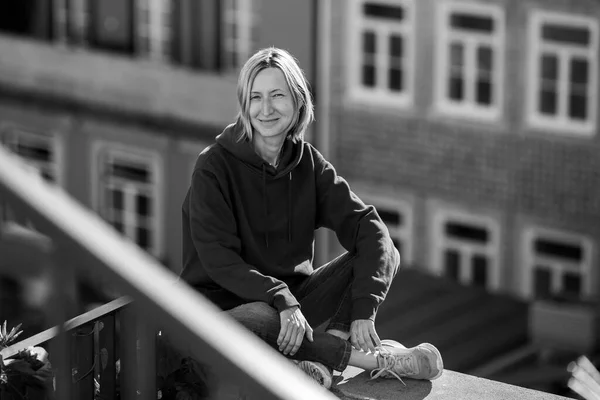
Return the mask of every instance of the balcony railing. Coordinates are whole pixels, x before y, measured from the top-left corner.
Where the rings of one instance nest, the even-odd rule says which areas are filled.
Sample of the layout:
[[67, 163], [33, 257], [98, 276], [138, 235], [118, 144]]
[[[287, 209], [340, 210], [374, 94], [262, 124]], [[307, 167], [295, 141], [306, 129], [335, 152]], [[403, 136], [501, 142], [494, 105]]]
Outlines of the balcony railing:
[[[5, 235], [0, 237], [0, 274], [35, 276], [51, 286], [46, 313], [55, 326], [0, 351], [5, 359], [30, 346], [44, 346], [48, 349], [56, 379], [56, 399], [94, 399], [94, 377], [99, 382], [101, 398], [116, 398], [117, 387], [123, 400], [156, 398], [156, 333], [159, 329], [167, 335], [178, 350], [210, 365], [216, 377], [236, 385], [253, 399], [398, 399], [491, 399], [554, 400], [562, 397], [446, 370], [440, 379], [432, 382], [406, 379], [406, 387], [396, 380], [370, 381], [365, 371], [350, 367], [336, 381], [333, 392], [327, 392], [313, 383], [264, 343], [243, 329], [185, 284], [175, 284], [176, 276], [132, 243], [125, 240], [109, 226], [57, 188], [51, 186], [23, 167], [20, 160], [0, 146], [0, 198], [8, 202], [16, 219], [35, 227], [35, 231], [17, 226], [0, 226]], [[68, 310], [73, 307], [76, 277], [97, 282], [107, 282], [128, 295], [68, 320]], [[120, 360], [120, 374], [116, 377], [116, 360]]]
[[[50, 357], [56, 376], [56, 399], [86, 400], [92, 380], [85, 381], [85, 368], [92, 370], [94, 359], [90, 349], [94, 347], [93, 333], [102, 322], [104, 334], [98, 336], [100, 340], [114, 340], [113, 329], [116, 313], [124, 323], [121, 328], [121, 399], [135, 399], [140, 392], [145, 399], [156, 398], [155, 384], [154, 354], [152, 339], [159, 328], [167, 334], [177, 349], [209, 365], [217, 377], [226, 377], [257, 399], [331, 399], [335, 397], [312, 382], [258, 338], [246, 331], [188, 286], [184, 284], [175, 285], [176, 276], [134, 244], [122, 238], [115, 230], [61, 191], [25, 169], [18, 158], [0, 146], [0, 197], [6, 201], [17, 219], [24, 219], [49, 240], [40, 239], [35, 233], [24, 243], [18, 236], [15, 241], [3, 247], [0, 259], [1, 272], [12, 274], [36, 274], [50, 283], [51, 294], [46, 303], [50, 319], [57, 327], [2, 351], [3, 357], [9, 357], [24, 346], [48, 342]], [[127, 300], [120, 300], [64, 323], [73, 303], [76, 277], [95, 282], [109, 282], [134, 300], [124, 308]], [[78, 344], [78, 349], [86, 348], [85, 352], [72, 354], [72, 337], [85, 341]], [[117, 384], [109, 372], [104, 383], [106, 389]], [[82, 328], [89, 330], [87, 335], [72, 335], [73, 331]], [[75, 373], [71, 362], [74, 358], [80, 360]], [[140, 346], [147, 346], [138, 353], [136, 339]], [[83, 380], [72, 379], [78, 374]]]

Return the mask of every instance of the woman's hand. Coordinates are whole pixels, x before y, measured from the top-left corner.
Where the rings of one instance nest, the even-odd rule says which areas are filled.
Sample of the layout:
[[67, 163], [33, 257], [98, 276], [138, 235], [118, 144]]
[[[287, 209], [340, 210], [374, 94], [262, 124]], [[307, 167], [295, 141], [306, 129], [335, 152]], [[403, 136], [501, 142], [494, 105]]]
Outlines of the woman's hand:
[[298, 307], [291, 307], [280, 312], [280, 317], [281, 327], [277, 342], [280, 351], [285, 355], [293, 356], [299, 348], [305, 336], [305, 334], [309, 341], [313, 342], [313, 330]]
[[351, 323], [350, 334], [351, 332], [351, 342], [354, 348], [366, 352], [370, 351], [374, 353], [376, 347], [381, 346], [381, 341], [375, 329], [374, 322], [370, 320], [361, 319], [363, 320], [356, 320]]

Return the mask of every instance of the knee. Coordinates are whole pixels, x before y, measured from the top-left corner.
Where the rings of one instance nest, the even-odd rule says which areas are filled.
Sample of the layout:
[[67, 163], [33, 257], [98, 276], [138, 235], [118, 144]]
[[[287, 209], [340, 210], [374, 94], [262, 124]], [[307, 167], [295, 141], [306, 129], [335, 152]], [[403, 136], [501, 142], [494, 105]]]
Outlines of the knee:
[[227, 311], [229, 315], [233, 317], [237, 321], [252, 331], [260, 330], [271, 323], [279, 323], [279, 316], [277, 310], [264, 302], [253, 302], [244, 304]]

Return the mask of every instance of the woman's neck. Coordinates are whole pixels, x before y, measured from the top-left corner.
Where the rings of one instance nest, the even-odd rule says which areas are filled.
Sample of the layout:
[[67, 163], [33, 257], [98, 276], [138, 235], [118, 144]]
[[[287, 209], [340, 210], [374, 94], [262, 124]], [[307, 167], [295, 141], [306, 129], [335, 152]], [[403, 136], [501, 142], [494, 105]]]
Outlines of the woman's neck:
[[264, 138], [258, 135], [254, 135], [253, 140], [253, 146], [256, 153], [264, 160], [268, 163], [273, 166], [277, 165], [280, 159], [281, 152], [285, 138], [286, 137], [278, 138]]

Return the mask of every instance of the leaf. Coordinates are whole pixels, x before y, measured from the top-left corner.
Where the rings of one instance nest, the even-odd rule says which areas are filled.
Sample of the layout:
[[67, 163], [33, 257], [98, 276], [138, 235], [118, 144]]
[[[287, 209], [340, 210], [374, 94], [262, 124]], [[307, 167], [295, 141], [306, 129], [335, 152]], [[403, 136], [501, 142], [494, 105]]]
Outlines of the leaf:
[[4, 320], [3, 326], [2, 327], [2, 331], [0, 333], [4, 339], [7, 335], [7, 330], [6, 332], [7, 324], [7, 320]]
[[17, 338], [23, 331], [19, 331], [22, 325], [22, 322], [15, 327], [13, 328], [12, 329], [8, 335], [6, 340], [9, 342], [10, 342]]

